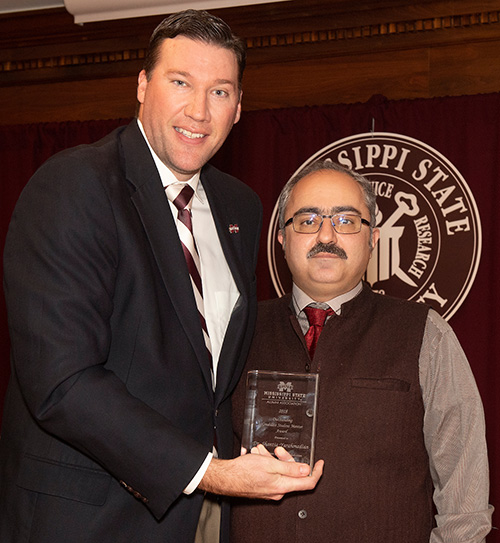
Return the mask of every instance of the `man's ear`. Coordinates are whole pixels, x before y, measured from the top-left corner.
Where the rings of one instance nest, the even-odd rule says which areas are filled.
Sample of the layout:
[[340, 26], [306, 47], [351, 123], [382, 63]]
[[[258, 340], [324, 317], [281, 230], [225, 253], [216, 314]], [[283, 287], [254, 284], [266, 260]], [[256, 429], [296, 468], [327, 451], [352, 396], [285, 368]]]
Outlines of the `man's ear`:
[[[277, 238], [279, 243], [282, 245], [283, 252], [285, 253], [285, 244], [286, 240], [285, 237], [283, 230], [279, 230], [277, 234]], [[286, 259], [286, 254], [285, 257]]]
[[380, 236], [380, 229], [376, 228], [374, 228], [372, 233], [371, 242], [371, 247], [372, 251], [376, 246], [379, 240]]
[[145, 70], [142, 70], [139, 74], [138, 78], [137, 95], [137, 100], [142, 104], [144, 103], [144, 99], [147, 86], [148, 82], [147, 76]]
[[243, 93], [244, 92], [240, 91], [239, 101], [235, 115], [235, 119], [233, 124], [235, 124], [240, 120], [242, 104], [242, 97]]

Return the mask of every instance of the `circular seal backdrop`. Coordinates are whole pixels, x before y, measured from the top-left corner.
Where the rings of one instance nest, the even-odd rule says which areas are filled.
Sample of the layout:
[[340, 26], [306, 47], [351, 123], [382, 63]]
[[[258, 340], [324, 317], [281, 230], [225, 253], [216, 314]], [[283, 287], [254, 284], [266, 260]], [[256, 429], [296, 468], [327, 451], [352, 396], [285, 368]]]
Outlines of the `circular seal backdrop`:
[[[479, 213], [471, 191], [459, 171], [440, 153], [421, 141], [395, 133], [371, 132], [342, 139], [327, 146], [308, 159], [294, 174], [316, 161], [327, 159], [336, 162], [365, 176], [370, 180], [377, 196], [377, 226], [380, 230], [380, 239], [372, 254], [365, 279], [377, 292], [428, 304], [448, 320], [459, 308], [472, 286], [479, 264], [482, 240]], [[268, 262], [273, 283], [279, 297], [291, 289], [291, 277], [277, 239], [277, 203], [272, 215], [268, 233]]]

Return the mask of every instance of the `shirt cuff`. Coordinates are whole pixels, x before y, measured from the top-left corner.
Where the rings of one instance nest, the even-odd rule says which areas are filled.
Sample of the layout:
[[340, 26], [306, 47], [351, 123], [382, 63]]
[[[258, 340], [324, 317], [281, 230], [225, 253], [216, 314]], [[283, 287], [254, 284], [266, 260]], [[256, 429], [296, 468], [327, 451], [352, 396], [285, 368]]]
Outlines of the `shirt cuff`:
[[204, 475], [213, 457], [213, 453], [209, 452], [203, 463], [193, 478], [184, 490], [183, 493], [187, 495], [191, 494], [198, 486]]

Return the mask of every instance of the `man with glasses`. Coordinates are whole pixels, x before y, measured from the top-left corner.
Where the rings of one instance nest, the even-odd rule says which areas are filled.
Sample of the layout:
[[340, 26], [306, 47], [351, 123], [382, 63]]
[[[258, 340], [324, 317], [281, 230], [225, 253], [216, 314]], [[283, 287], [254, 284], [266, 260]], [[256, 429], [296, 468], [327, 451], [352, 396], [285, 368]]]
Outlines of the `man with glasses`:
[[[304, 169], [286, 184], [279, 199], [279, 239], [293, 278], [293, 293], [260, 304], [257, 326], [246, 369], [319, 374], [315, 455], [325, 460], [325, 473], [315, 489], [307, 493], [289, 495], [277, 504], [240, 500], [233, 506], [233, 543], [272, 541], [278, 543], [338, 541], [344, 543], [423, 543], [482, 542], [490, 529], [492, 508], [488, 504], [488, 469], [482, 404], [468, 362], [451, 328], [436, 312], [421, 304], [375, 294], [362, 279], [379, 236], [375, 221], [376, 201], [369, 182], [356, 173], [325, 160]], [[243, 377], [233, 398], [235, 429], [242, 429], [245, 382]], [[316, 346], [311, 339], [313, 328], [323, 328]], [[280, 447], [273, 452], [281, 459], [294, 460]], [[269, 454], [260, 444], [251, 452]]]

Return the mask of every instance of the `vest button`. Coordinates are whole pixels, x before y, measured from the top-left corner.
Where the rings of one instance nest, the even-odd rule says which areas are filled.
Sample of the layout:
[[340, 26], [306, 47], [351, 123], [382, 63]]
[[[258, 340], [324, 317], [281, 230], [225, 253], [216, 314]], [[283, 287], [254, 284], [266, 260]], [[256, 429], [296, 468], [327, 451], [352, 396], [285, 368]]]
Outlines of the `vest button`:
[[300, 519], [304, 519], [307, 518], [307, 511], [303, 509], [298, 512], [298, 515]]

